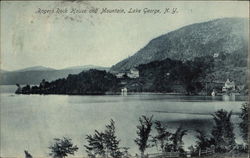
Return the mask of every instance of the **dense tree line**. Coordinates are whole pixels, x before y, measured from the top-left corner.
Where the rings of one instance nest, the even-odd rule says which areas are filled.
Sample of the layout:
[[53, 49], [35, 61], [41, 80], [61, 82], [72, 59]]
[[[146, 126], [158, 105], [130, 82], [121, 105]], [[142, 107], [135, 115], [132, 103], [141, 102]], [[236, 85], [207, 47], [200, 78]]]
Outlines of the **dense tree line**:
[[214, 64], [214, 59], [210, 55], [205, 57], [197, 57], [192, 60], [183, 61], [167, 59], [160, 61], [155, 61], [147, 64], [139, 65], [138, 67], [140, 74], [140, 81], [143, 85], [143, 91], [169, 92], [173, 92], [176, 91], [176, 85], [181, 85], [187, 94], [192, 94], [200, 92], [204, 87], [205, 85], [203, 81], [207, 74], [212, 71]]
[[116, 91], [119, 86], [119, 80], [112, 74], [105, 71], [104, 71], [92, 69], [88, 71], [84, 71], [78, 74], [74, 75], [70, 74], [67, 78], [60, 79], [50, 82], [48, 82], [44, 80], [41, 82], [39, 86], [32, 86], [32, 87], [28, 85], [16, 91], [16, 93], [29, 94], [104, 94], [105, 92], [112, 91]]

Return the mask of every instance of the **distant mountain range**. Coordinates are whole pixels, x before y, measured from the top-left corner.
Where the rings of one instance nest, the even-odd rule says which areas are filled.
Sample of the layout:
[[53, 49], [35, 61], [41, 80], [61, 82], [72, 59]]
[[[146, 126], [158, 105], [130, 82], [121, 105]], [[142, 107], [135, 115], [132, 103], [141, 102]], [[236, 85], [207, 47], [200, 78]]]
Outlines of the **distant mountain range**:
[[108, 71], [109, 69], [108, 67], [104, 67], [92, 65], [88, 65], [84, 66], [78, 66], [70, 67], [58, 70], [51, 68], [40, 66], [35, 66], [13, 71], [0, 70], [1, 75], [0, 76], [0, 84], [3, 85], [12, 85], [17, 83], [20, 84], [39, 84], [44, 78], [46, 81], [50, 81], [66, 77], [70, 74], [77, 74], [83, 71], [85, 71], [91, 69], [105, 70]]
[[123, 60], [111, 67], [110, 71], [117, 72], [125, 71], [141, 64], [145, 64], [153, 61], [160, 60], [158, 61], [168, 58], [176, 60], [191, 60], [197, 57], [208, 56], [212, 56], [216, 54], [221, 55], [230, 56], [230, 60], [225, 62], [226, 66], [234, 65], [235, 62], [239, 62], [238, 59], [243, 60], [242, 63], [244, 65], [238, 65], [244, 67], [247, 60], [248, 48], [249, 38], [248, 40], [249, 32], [248, 33], [249, 25], [249, 19], [243, 18], [224, 18], [206, 22], [189, 25], [168, 33], [158, 37], [150, 41], [147, 45], [137, 52], [132, 56], [128, 58]]
[[52, 68], [41, 66], [34, 66], [32, 67], [25, 68], [23, 69], [15, 70], [15, 72], [19, 72], [32, 71], [50, 71], [57, 70]]

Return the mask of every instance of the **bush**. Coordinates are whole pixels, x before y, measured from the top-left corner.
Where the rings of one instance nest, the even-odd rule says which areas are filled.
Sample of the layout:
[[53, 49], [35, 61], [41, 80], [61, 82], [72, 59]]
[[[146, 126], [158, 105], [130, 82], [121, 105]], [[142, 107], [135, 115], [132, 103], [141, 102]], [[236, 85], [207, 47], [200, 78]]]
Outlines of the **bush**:
[[232, 123], [231, 120], [232, 111], [228, 112], [222, 109], [217, 111], [212, 115], [215, 124], [212, 130], [212, 138], [214, 142], [216, 152], [227, 152], [233, 149], [236, 144], [235, 139], [235, 134], [234, 136], [233, 130], [234, 128]]
[[247, 103], [243, 103], [245, 104], [242, 104], [240, 117], [241, 119], [241, 121], [239, 125], [241, 132], [242, 137], [244, 142], [245, 142], [246, 145], [248, 145], [248, 108], [249, 104]]
[[70, 153], [70, 155], [74, 155], [74, 154], [78, 149], [78, 148], [75, 144], [75, 147], [71, 141], [73, 141], [69, 138], [63, 137], [62, 139], [56, 138], [54, 139], [54, 143], [48, 148], [52, 151], [48, 154], [54, 158], [62, 158], [67, 157]]

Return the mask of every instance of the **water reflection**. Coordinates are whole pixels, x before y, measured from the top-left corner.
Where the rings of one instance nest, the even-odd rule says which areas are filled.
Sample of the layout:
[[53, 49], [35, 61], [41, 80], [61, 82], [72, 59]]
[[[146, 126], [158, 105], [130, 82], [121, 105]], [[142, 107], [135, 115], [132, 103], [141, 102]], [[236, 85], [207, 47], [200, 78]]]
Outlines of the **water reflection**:
[[235, 101], [236, 99], [236, 98], [235, 94], [232, 94], [228, 95], [226, 94], [222, 96], [223, 101]]

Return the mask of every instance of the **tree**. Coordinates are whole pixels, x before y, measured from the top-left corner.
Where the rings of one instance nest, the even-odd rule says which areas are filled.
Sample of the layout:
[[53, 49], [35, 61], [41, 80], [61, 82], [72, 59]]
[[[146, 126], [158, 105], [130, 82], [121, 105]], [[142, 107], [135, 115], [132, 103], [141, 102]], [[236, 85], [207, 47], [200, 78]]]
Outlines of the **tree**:
[[203, 150], [211, 146], [210, 139], [208, 138], [207, 137], [204, 131], [198, 130], [195, 131], [199, 134], [197, 135], [196, 136], [197, 139], [196, 144], [196, 148], [199, 149]]
[[67, 157], [70, 153], [70, 155], [74, 155], [74, 154], [78, 149], [78, 147], [76, 145], [74, 146], [71, 139], [69, 138], [63, 137], [62, 139], [56, 138], [55, 137], [54, 142], [50, 147], [49, 145], [49, 149], [52, 151], [48, 154], [54, 158], [62, 158]]
[[151, 145], [148, 144], [148, 139], [150, 135], [152, 124], [153, 124], [152, 121], [153, 116], [152, 116], [148, 118], [146, 116], [142, 115], [139, 119], [140, 125], [137, 126], [137, 132], [138, 138], [135, 139], [135, 142], [138, 146], [141, 153], [141, 158], [144, 158], [144, 153], [146, 149], [147, 148]]
[[160, 148], [161, 152], [165, 152], [166, 149], [169, 144], [169, 138], [171, 135], [171, 133], [167, 131], [166, 127], [162, 126], [161, 122], [160, 121], [156, 121], [155, 124], [155, 128], [157, 132], [157, 135], [153, 137], [152, 141], [154, 142], [156, 147], [158, 148], [158, 143], [160, 146]]
[[105, 157], [106, 152], [105, 150], [104, 137], [104, 133], [100, 132], [99, 133], [96, 129], [95, 132], [93, 136], [92, 135], [88, 135], [86, 136], [86, 140], [87, 140], [89, 145], [84, 145], [85, 149], [86, 147], [86, 151], [88, 155], [88, 156], [93, 158], [97, 156], [98, 155], [103, 156], [101, 157]]
[[178, 127], [175, 133], [174, 132], [170, 138], [170, 140], [173, 142], [168, 146], [167, 151], [170, 152], [178, 152], [183, 153], [184, 151], [183, 146], [184, 144], [182, 139], [184, 135], [185, 136], [187, 134], [187, 130], [183, 130], [181, 126], [179, 127]]
[[26, 150], [24, 150], [25, 156], [25, 158], [33, 158], [31, 154]]
[[175, 133], [171, 133], [167, 131], [166, 127], [162, 126], [161, 122], [160, 121], [156, 121], [155, 124], [156, 124], [155, 128], [157, 132], [157, 135], [153, 137], [152, 142], [154, 142], [156, 147], [158, 148], [158, 144], [160, 145], [160, 149], [163, 153], [166, 152], [177, 152], [184, 153], [183, 144], [184, 146], [183, 140], [182, 142], [183, 136], [185, 136], [187, 134], [187, 130], [183, 130], [181, 126], [176, 129]]
[[249, 104], [247, 103], [243, 103], [245, 104], [242, 104], [240, 117], [241, 119], [241, 121], [239, 125], [241, 132], [242, 137], [244, 142], [247, 144], [248, 144], [248, 108]]
[[235, 140], [235, 136], [233, 132], [233, 125], [231, 121], [231, 119], [232, 111], [228, 112], [222, 109], [217, 111], [213, 114], [212, 114], [214, 122], [215, 123], [213, 128], [212, 131], [212, 138], [214, 142], [216, 152], [227, 152], [233, 149], [234, 146], [236, 145]]
[[128, 147], [124, 147], [122, 148], [123, 152], [122, 150], [123, 156], [123, 158], [131, 158], [133, 156], [128, 152], [129, 148]]
[[193, 157], [198, 155], [196, 149], [193, 145], [192, 145], [188, 147], [189, 153], [190, 151], [190, 156]]
[[115, 134], [115, 122], [111, 118], [110, 125], [106, 125], [106, 130], [105, 128], [104, 132], [99, 132], [96, 130], [95, 129], [95, 133], [92, 137], [92, 135], [87, 135], [86, 140], [88, 141], [88, 145], [84, 145], [84, 146], [86, 149], [86, 151], [90, 157], [95, 157], [98, 155], [104, 157], [108, 157], [110, 156], [114, 158], [118, 158], [122, 157], [124, 153], [119, 150], [121, 149], [119, 146], [120, 140], [118, 140], [116, 135]]
[[30, 85], [26, 85], [26, 86], [22, 88], [22, 93], [26, 94], [27, 93], [30, 91]]
[[122, 156], [122, 152], [120, 150], [119, 146], [120, 140], [117, 140], [117, 138], [115, 134], [115, 123], [111, 118], [110, 125], [106, 125], [106, 129], [104, 133], [104, 138], [107, 150], [107, 154], [109, 153], [111, 157], [116, 158], [118, 158]]

